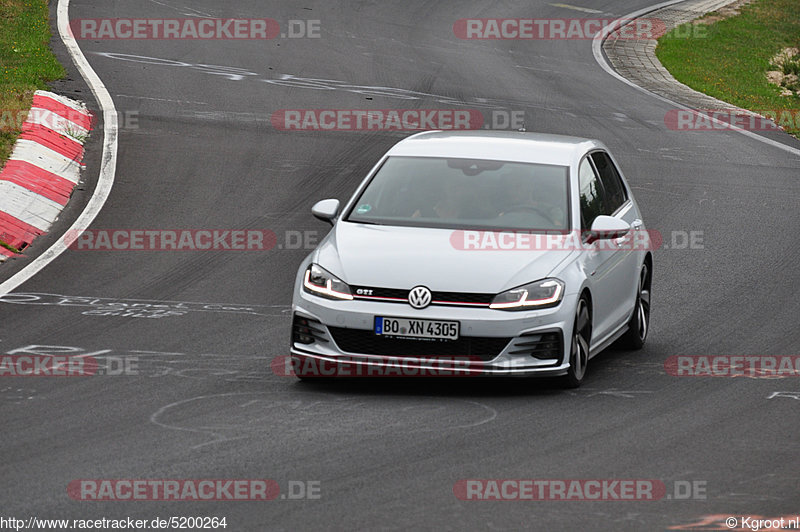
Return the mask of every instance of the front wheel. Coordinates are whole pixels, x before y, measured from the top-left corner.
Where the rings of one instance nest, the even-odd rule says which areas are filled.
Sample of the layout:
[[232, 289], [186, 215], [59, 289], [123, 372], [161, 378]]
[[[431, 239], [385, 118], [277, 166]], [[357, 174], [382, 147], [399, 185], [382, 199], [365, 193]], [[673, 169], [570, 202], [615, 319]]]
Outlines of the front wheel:
[[633, 314], [628, 324], [628, 330], [625, 335], [621, 338], [621, 344], [625, 347], [635, 350], [641, 349], [644, 345], [649, 331], [650, 325], [651, 287], [651, 282], [649, 268], [645, 262], [640, 273], [636, 300]]
[[589, 358], [591, 335], [591, 318], [588, 301], [585, 296], [581, 296], [577, 306], [571, 341], [570, 356], [570, 365], [564, 380], [565, 387], [576, 388], [580, 386], [584, 379]]

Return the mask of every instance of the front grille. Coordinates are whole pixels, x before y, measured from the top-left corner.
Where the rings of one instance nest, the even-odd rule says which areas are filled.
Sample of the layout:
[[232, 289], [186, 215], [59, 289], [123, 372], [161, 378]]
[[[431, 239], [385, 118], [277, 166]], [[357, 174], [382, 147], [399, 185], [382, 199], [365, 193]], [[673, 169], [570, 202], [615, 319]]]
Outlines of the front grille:
[[544, 333], [529, 334], [518, 337], [514, 342], [508, 353], [514, 355], [527, 354], [534, 358], [542, 360], [553, 359], [560, 359], [563, 350], [562, 343], [562, 335], [558, 332], [548, 332]]
[[[410, 290], [385, 288], [353, 286], [351, 288], [355, 298], [363, 297], [366, 298], [390, 298], [407, 300]], [[362, 295], [362, 292], [365, 292], [369, 295]]]
[[[475, 306], [489, 306], [496, 294], [457, 292], [432, 291], [432, 300], [431, 305], [450, 306], [466, 305]], [[353, 286], [352, 289], [355, 299], [376, 300], [401, 300], [393, 302], [403, 303], [407, 302], [410, 289], [401, 289], [374, 287]]]
[[293, 319], [292, 332], [292, 339], [293, 343], [310, 344], [316, 342], [328, 343], [328, 341], [325, 337], [324, 327], [319, 321], [295, 315]]
[[432, 304], [445, 304], [449, 302], [460, 303], [482, 304], [488, 306], [496, 295], [492, 294], [472, 293], [450, 292], [440, 292], [434, 291], [432, 294]]
[[463, 357], [475, 358], [484, 362], [492, 360], [503, 350], [511, 338], [479, 337], [461, 337], [457, 340], [442, 341], [438, 340], [415, 340], [400, 338], [393, 338], [374, 334], [372, 330], [366, 330], [332, 327], [327, 327], [334, 341], [343, 352], [384, 356], [409, 357]]

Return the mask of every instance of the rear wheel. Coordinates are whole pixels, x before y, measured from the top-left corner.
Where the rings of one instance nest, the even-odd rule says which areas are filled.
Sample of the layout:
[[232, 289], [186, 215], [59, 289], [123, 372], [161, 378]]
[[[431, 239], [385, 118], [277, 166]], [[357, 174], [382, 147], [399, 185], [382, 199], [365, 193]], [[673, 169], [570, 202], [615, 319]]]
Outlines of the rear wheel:
[[622, 338], [620, 343], [625, 347], [636, 350], [641, 349], [644, 345], [649, 331], [650, 325], [651, 289], [650, 271], [647, 262], [642, 267], [639, 279], [636, 301], [633, 314], [628, 324], [628, 330]]
[[591, 318], [588, 300], [585, 296], [581, 296], [577, 306], [575, 320], [571, 339], [570, 358], [570, 365], [567, 374], [564, 378], [564, 383], [567, 387], [576, 388], [580, 386], [583, 381], [585, 375], [589, 357], [591, 334]]

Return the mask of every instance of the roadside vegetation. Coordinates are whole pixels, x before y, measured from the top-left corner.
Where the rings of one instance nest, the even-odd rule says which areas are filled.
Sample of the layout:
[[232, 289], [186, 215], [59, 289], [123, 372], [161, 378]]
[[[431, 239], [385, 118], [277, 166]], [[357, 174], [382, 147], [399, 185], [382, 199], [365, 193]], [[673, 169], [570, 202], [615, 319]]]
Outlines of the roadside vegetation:
[[710, 13], [692, 22], [676, 28], [660, 39], [656, 51], [657, 57], [676, 79], [694, 89], [742, 108], [754, 111], [778, 111], [778, 124], [795, 136], [800, 136], [800, 44], [800, 7], [797, 0], [756, 0], [737, 3], [735, 9]]
[[[6, 162], [20, 133], [20, 127], [24, 119], [24, 113], [31, 107], [34, 90], [47, 88], [46, 82], [61, 78], [66, 74], [49, 47], [50, 35], [48, 0], [0, 0], [0, 70], [2, 74], [0, 78], [0, 168]], [[1, 241], [0, 245], [12, 251], [19, 252], [11, 246]]]
[[34, 90], [47, 88], [46, 82], [62, 78], [66, 73], [53, 54], [49, 46], [51, 34], [48, 17], [49, 13], [47, 0], [0, 0], [0, 69], [2, 73], [0, 80], [0, 167], [6, 161], [20, 132], [19, 127], [22, 122], [19, 111], [24, 111], [30, 108]]

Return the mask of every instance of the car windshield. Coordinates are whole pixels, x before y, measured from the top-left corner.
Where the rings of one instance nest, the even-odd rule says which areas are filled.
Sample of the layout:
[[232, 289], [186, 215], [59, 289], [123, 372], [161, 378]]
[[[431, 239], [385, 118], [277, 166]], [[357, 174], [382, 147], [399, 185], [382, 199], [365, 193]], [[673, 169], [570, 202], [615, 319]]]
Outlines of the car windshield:
[[439, 228], [493, 230], [565, 231], [569, 229], [568, 187], [568, 167], [552, 165], [472, 159], [394, 156], [387, 159], [355, 202], [346, 219], [351, 222], [376, 224]]

